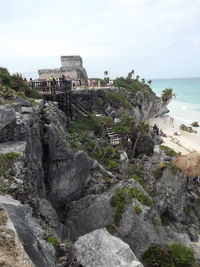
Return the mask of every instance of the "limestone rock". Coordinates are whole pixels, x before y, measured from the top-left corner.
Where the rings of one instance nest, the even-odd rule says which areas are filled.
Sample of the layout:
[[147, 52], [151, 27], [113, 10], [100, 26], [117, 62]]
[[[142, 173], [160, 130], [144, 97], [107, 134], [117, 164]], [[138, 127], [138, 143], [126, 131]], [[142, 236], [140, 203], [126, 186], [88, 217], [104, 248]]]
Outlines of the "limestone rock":
[[199, 125], [197, 121], [193, 122], [191, 125], [194, 127], [199, 127]]
[[[119, 226], [114, 225], [114, 221], [115, 209], [110, 204], [111, 198], [115, 195], [117, 187], [130, 188], [137, 188], [146, 195], [147, 194], [141, 186], [134, 181], [130, 180], [124, 183], [121, 183], [111, 188], [109, 191], [99, 195], [90, 195], [73, 202], [70, 205], [66, 220], [66, 224], [69, 230], [69, 237], [71, 240], [75, 240], [79, 237], [93, 230], [100, 228], [112, 226], [115, 234], [125, 242], [129, 244], [131, 248], [137, 256], [141, 256], [144, 252], [147, 249], [154, 243], [163, 243], [165, 239], [165, 233], [162, 227], [158, 214], [152, 206], [151, 208], [141, 204], [137, 199], [133, 199], [129, 204], [125, 205], [125, 209], [122, 214], [122, 218], [119, 223]], [[134, 212], [134, 206], [140, 206], [141, 211], [140, 215]], [[151, 223], [155, 221], [155, 225]]]
[[44, 151], [45, 153], [44, 158], [46, 169], [45, 167], [45, 172], [48, 179], [46, 179], [46, 183], [48, 191], [48, 197], [53, 206], [57, 208], [61, 207], [70, 201], [79, 198], [82, 194], [85, 187], [88, 181], [90, 171], [93, 165], [93, 161], [82, 151], [72, 152], [70, 148], [68, 143], [67, 138], [65, 131], [66, 122], [64, 120], [63, 115], [59, 116], [58, 108], [53, 107], [49, 107], [44, 110], [44, 117], [45, 121], [44, 130], [45, 133], [43, 143], [44, 141]]
[[26, 252], [28, 256], [34, 265], [20, 265], [23, 266], [31, 266], [42, 267], [40, 266], [47, 267], [52, 266], [52, 267], [56, 266], [54, 256], [51, 250], [51, 246], [45, 242], [39, 239], [38, 236], [42, 234], [42, 230], [35, 220], [31, 214], [32, 212], [29, 206], [20, 204], [20, 202], [13, 199], [9, 196], [0, 196], [0, 203], [4, 208], [8, 212], [9, 218], [12, 222], [14, 226], [14, 232], [15, 230], [19, 239], [23, 245]]
[[194, 133], [195, 132], [192, 128], [192, 127], [184, 125], [185, 124], [182, 124], [179, 126], [180, 130], [186, 131], [190, 133]]
[[4, 105], [5, 106], [0, 106], [0, 142], [13, 141], [14, 131], [15, 125], [16, 127], [16, 116], [15, 111], [12, 107]]
[[113, 236], [105, 229], [98, 229], [83, 236], [82, 236], [76, 241], [75, 245], [77, 261], [83, 265], [83, 267], [119, 267], [123, 266], [132, 267], [144, 267], [137, 259], [132, 251], [128, 245], [118, 238]]

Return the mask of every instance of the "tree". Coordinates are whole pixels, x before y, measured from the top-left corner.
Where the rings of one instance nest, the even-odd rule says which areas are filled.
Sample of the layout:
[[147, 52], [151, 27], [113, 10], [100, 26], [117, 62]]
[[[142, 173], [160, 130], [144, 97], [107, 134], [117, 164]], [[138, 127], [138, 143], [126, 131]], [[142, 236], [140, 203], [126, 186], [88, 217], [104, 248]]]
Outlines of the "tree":
[[[133, 158], [135, 156], [135, 152], [137, 144], [139, 140], [140, 139], [147, 135], [149, 131], [149, 124], [144, 122], [145, 121], [140, 121], [138, 125], [136, 126], [135, 133], [137, 134], [133, 134], [134, 136], [132, 138], [132, 146], [133, 148], [132, 150], [132, 154]], [[135, 137], [137, 138], [134, 138]]]
[[12, 78], [10, 74], [6, 68], [0, 67], [0, 85], [5, 86], [11, 87], [9, 86], [11, 86], [11, 82]]
[[148, 84], [151, 85], [152, 81], [153, 80], [148, 80]]
[[132, 72], [129, 72], [127, 77], [128, 79], [132, 79], [134, 75], [134, 70], [130, 71]]
[[169, 88], [167, 88], [163, 90], [161, 96], [161, 100], [162, 98], [163, 104], [169, 103], [168, 102], [173, 98], [171, 97], [175, 97], [175, 94], [173, 93], [173, 89]]
[[136, 78], [136, 80], [139, 80], [139, 77], [141, 76], [137, 75]]
[[142, 83], [145, 83], [145, 79], [143, 77], [142, 79]]
[[108, 71], [104, 71], [105, 79], [108, 75]]

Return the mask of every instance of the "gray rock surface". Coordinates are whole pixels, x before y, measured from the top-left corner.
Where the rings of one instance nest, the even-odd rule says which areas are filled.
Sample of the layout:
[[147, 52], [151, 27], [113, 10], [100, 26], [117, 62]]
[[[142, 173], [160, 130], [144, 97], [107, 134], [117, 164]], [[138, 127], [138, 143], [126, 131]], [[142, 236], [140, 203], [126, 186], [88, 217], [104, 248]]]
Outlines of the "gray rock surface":
[[42, 240], [39, 239], [43, 231], [32, 216], [32, 211], [28, 205], [21, 205], [20, 202], [15, 200], [9, 196], [0, 196], [0, 204], [4, 207], [8, 214], [10, 219], [14, 226], [18, 236], [23, 245], [25, 250], [29, 257], [36, 267], [47, 267], [51, 266], [52, 267], [56, 266], [55, 260], [51, 246]]
[[15, 111], [11, 106], [7, 105], [0, 105], [0, 142], [13, 141], [14, 131], [14, 129], [16, 125], [16, 116]]
[[[113, 187], [107, 192], [97, 195], [90, 195], [73, 202], [70, 205], [66, 220], [66, 224], [69, 230], [69, 238], [72, 240], [77, 240], [77, 238], [87, 233], [96, 229], [110, 226], [114, 227], [114, 234], [119, 237], [125, 242], [129, 244], [134, 253], [139, 257], [154, 243], [164, 243], [166, 236], [164, 229], [161, 226], [161, 222], [157, 212], [152, 206], [151, 208], [141, 204], [137, 199], [133, 198], [131, 202], [125, 206], [125, 210], [122, 215], [122, 219], [120, 221], [119, 226], [114, 225], [114, 221], [115, 208], [111, 207], [110, 203], [111, 197], [115, 195], [117, 187], [130, 188], [139, 188], [146, 196], [146, 193], [142, 187], [133, 180], [130, 180], [125, 183], [121, 183]], [[135, 205], [139, 205], [141, 209], [141, 213], [137, 214], [134, 210]]]
[[54, 106], [49, 106], [44, 111], [44, 119], [46, 123], [44, 126], [44, 134], [45, 164], [46, 168], [45, 168], [47, 192], [49, 200], [55, 208], [59, 208], [66, 204], [66, 202], [79, 198], [82, 194], [85, 187], [88, 181], [90, 171], [93, 165], [93, 161], [82, 151], [72, 152], [67, 141], [67, 137], [65, 132], [66, 120], [63, 116], [59, 117], [59, 113], [58, 109]]
[[75, 245], [77, 261], [85, 267], [119, 267], [123, 266], [130, 267], [144, 267], [137, 259], [132, 251], [128, 245], [118, 238], [113, 236], [105, 229], [98, 229], [85, 235], [81, 237], [76, 241]]

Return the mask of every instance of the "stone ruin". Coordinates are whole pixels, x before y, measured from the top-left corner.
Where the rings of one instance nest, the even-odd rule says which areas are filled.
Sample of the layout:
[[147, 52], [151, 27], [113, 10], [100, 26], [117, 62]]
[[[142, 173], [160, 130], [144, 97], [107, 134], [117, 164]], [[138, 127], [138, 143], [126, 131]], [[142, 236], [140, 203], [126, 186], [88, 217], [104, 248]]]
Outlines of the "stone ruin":
[[76, 55], [77, 56], [61, 56], [61, 66], [60, 68], [52, 69], [42, 69], [38, 70], [39, 78], [40, 79], [46, 79], [50, 76], [53, 75], [55, 79], [56, 79], [64, 75], [69, 78], [72, 79], [76, 79], [74, 80], [80, 79], [85, 83], [87, 84], [88, 77], [85, 69], [82, 64], [82, 59], [81, 57]]

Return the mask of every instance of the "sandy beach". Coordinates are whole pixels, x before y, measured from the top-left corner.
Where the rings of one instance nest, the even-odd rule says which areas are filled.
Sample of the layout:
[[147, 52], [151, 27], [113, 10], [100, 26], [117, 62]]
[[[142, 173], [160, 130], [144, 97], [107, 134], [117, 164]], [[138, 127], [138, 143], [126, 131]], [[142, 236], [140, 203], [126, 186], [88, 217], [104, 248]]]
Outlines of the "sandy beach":
[[[171, 121], [169, 116], [162, 116], [164, 117], [155, 118], [150, 120], [150, 124], [152, 127], [155, 123], [167, 136], [168, 137], [162, 137], [163, 141], [163, 145], [165, 145], [173, 149], [177, 152], [181, 152], [182, 155], [187, 154], [191, 152], [196, 151], [200, 152], [200, 135], [198, 134], [190, 133], [183, 131], [182, 132], [179, 128], [179, 122], [175, 119]], [[178, 135], [174, 135], [174, 131], [178, 133]]]

